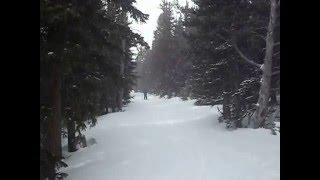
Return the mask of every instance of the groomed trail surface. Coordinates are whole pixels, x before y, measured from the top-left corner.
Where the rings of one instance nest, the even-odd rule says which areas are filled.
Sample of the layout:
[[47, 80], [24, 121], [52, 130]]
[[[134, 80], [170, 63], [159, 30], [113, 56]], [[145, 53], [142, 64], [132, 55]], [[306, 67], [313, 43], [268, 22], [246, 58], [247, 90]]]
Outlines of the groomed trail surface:
[[280, 180], [280, 135], [271, 135], [269, 130], [261, 129], [238, 129], [234, 131], [226, 130], [223, 124], [219, 124], [217, 119], [219, 114], [215, 107], [193, 105], [194, 101], [183, 101], [178, 98], [167, 99], [149, 95], [148, 100], [143, 100], [143, 94], [135, 92], [133, 102], [126, 107], [124, 112], [112, 113], [98, 118], [98, 124], [85, 132], [87, 139], [95, 138], [96, 142], [71, 154], [65, 161], [70, 166], [62, 171], [69, 174], [66, 180]]

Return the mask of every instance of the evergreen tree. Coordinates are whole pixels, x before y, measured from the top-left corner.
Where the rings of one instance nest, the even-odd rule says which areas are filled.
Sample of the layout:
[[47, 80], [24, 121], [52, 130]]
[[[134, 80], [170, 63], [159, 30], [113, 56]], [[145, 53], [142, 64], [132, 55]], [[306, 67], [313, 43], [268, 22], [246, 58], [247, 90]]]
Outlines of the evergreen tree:
[[157, 28], [154, 33], [154, 38], [152, 48], [149, 52], [144, 54], [144, 59], [142, 71], [145, 78], [141, 80], [147, 87], [150, 91], [163, 96], [167, 95], [169, 98], [173, 96], [187, 96], [187, 93], [183, 91], [191, 64], [186, 62], [187, 42], [185, 36], [185, 28], [183, 22], [183, 15], [181, 12], [179, 17], [175, 19], [174, 16], [174, 9], [176, 5], [166, 1], [162, 1], [161, 6], [162, 13], [159, 15]]
[[[127, 14], [136, 20], [144, 22], [148, 16], [132, 6], [133, 1], [102, 1], [98, 0], [82, 1], [52, 1], [44, 0], [40, 2], [41, 8], [40, 31], [40, 62], [41, 66], [40, 73], [40, 139], [41, 161], [40, 167], [41, 171], [41, 179], [60, 177], [66, 175], [56, 172], [54, 168], [66, 164], [61, 161], [61, 135], [67, 135], [69, 151], [75, 151], [78, 138], [85, 144], [85, 139], [81, 132], [86, 129], [87, 125], [94, 126], [96, 122], [96, 117], [111, 107], [115, 110], [122, 108], [122, 102], [127, 103], [134, 79], [133, 72], [135, 65], [132, 61], [132, 54], [130, 48], [137, 45], [146, 46], [141, 36], [131, 31], [128, 25]], [[60, 128], [67, 128], [66, 133]]]
[[[257, 109], [253, 105], [257, 100], [259, 89], [259, 81], [261, 74], [260, 65], [265, 54], [263, 50], [265, 46], [264, 35], [269, 16], [268, 5], [263, 1], [218, 1], [208, 1], [205, 0], [201, 1], [194, 1], [197, 7], [189, 9], [190, 14], [190, 18], [185, 21], [186, 25], [194, 30], [190, 33], [188, 37], [192, 53], [189, 57], [193, 63], [191, 82], [192, 97], [199, 99], [198, 104], [212, 104], [223, 103], [223, 118], [227, 123], [227, 127], [242, 127], [241, 120], [253, 109]], [[249, 55], [250, 59], [255, 59], [249, 62], [245, 59], [243, 54]]]
[[172, 4], [166, 1], [162, 1], [161, 8], [162, 12], [158, 19], [158, 24], [157, 28], [154, 33], [154, 38], [152, 46], [151, 59], [151, 71], [153, 75], [154, 87], [154, 91], [162, 96], [172, 93], [172, 69], [170, 69], [174, 61], [173, 56], [174, 49], [173, 44], [173, 15]]

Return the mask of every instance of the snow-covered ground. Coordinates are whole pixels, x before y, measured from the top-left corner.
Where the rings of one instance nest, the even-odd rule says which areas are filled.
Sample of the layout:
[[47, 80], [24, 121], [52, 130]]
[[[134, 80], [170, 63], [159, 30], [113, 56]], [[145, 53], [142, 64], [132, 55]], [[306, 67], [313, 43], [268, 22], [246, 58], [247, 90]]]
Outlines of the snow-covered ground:
[[149, 96], [147, 100], [143, 100], [143, 94], [135, 93], [133, 102], [125, 108], [125, 112], [113, 113], [100, 117], [96, 126], [85, 132], [87, 139], [95, 138], [96, 144], [91, 145], [76, 152], [66, 159], [66, 163], [70, 166], [62, 171], [69, 174], [66, 180], [280, 180], [280, 135], [271, 135], [269, 130], [261, 129], [238, 129], [234, 131], [227, 131], [223, 124], [219, 124], [217, 119], [219, 115], [215, 107], [193, 105], [194, 101], [183, 101], [178, 98], [166, 99], [161, 99], [155, 96]]

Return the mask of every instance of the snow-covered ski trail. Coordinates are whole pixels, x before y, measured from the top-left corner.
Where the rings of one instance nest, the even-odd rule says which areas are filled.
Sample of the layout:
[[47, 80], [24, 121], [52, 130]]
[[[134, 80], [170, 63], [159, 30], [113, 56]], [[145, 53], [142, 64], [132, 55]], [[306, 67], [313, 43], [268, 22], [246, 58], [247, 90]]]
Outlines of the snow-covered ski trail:
[[143, 100], [143, 93], [135, 93], [133, 101], [126, 107], [124, 112], [112, 113], [98, 118], [98, 124], [85, 132], [87, 139], [95, 138], [96, 143], [79, 150], [65, 160], [69, 166], [63, 171], [69, 174], [66, 180], [258, 180], [280, 180], [280, 135], [274, 136], [266, 129], [238, 129], [234, 131], [227, 131], [223, 124], [219, 124], [217, 119], [219, 115], [215, 107], [193, 105], [194, 101], [183, 101], [178, 98], [164, 99], [149, 95], [147, 100]]

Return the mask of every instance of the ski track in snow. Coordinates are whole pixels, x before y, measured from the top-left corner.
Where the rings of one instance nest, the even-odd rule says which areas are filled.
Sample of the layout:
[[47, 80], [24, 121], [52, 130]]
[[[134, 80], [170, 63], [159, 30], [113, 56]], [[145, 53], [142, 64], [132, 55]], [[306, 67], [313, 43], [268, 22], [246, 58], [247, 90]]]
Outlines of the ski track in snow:
[[219, 124], [217, 119], [219, 115], [215, 107], [203, 106], [194, 106], [192, 100], [183, 101], [178, 98], [164, 99], [149, 95], [148, 100], [143, 100], [143, 94], [135, 92], [133, 102], [126, 107], [124, 112], [113, 113], [98, 117], [98, 124], [84, 133], [88, 139], [94, 137], [98, 143], [79, 150], [66, 159], [66, 163], [70, 166], [62, 170], [70, 175], [65, 180], [258, 180], [280, 180], [280, 135], [275, 136], [270, 134], [270, 131], [263, 129], [238, 129], [234, 131], [226, 130], [223, 124]]

